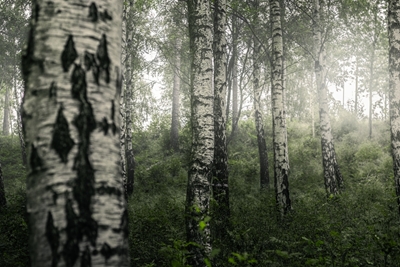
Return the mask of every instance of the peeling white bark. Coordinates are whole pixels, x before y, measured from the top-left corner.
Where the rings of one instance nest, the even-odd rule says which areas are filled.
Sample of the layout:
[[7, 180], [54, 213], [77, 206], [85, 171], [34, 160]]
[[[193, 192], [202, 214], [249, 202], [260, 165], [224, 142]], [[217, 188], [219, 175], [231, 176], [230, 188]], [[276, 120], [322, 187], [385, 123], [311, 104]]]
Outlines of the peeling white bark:
[[33, 12], [28, 46], [24, 52], [22, 66], [25, 82], [25, 92], [23, 104], [23, 120], [28, 158], [27, 207], [31, 232], [30, 240], [31, 262], [32, 266], [127, 266], [129, 262], [127, 238], [127, 217], [119, 165], [118, 119], [121, 76], [120, 67], [122, 2], [102, 0], [83, 3], [77, 0], [67, 1], [57, 0], [50, 2], [37, 0], [33, 4]]
[[325, 188], [328, 195], [334, 195], [339, 193], [339, 189], [343, 187], [343, 179], [336, 159], [336, 155], [334, 147], [328, 108], [328, 94], [326, 84], [326, 75], [327, 73], [325, 63], [326, 52], [322, 38], [323, 28], [323, 22], [321, 18], [321, 13], [324, 12], [324, 6], [320, 4], [320, 0], [314, 0], [313, 11], [313, 26], [314, 48], [315, 71], [319, 105], [321, 141]]
[[281, 22], [280, 5], [279, 0], [271, 0], [270, 4], [272, 23], [272, 75], [271, 79], [272, 97], [273, 132], [274, 164], [274, 168], [276, 201], [280, 212], [282, 215], [291, 210], [291, 201], [289, 195], [289, 183], [288, 179], [289, 173], [289, 162], [287, 146], [286, 116], [284, 107], [283, 66], [283, 44]]
[[201, 247], [193, 246], [189, 246], [190, 254], [189, 263], [194, 266], [204, 266], [204, 260], [211, 251], [210, 236], [210, 230], [207, 222], [205, 229], [199, 230], [199, 222], [204, 220], [208, 213], [210, 197], [210, 186], [212, 175], [212, 168], [214, 149], [214, 135], [213, 92], [212, 83], [213, 79], [212, 66], [212, 60], [213, 54], [212, 45], [213, 37], [210, 1], [206, 0], [188, 0], [189, 18], [189, 25], [191, 48], [192, 63], [191, 72], [191, 112], [192, 134], [192, 156], [188, 176], [188, 184], [186, 202], [187, 219], [186, 224], [188, 241], [197, 243]]

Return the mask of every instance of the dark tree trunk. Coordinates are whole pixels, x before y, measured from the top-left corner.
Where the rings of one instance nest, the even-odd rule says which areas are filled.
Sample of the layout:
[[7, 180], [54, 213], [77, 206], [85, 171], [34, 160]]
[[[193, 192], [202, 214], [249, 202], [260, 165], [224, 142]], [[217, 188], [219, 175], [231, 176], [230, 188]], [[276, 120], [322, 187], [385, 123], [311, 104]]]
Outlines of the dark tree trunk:
[[399, 33], [400, 25], [400, 5], [399, 1], [391, 0], [389, 2], [388, 22], [389, 44], [389, 77], [390, 119], [391, 142], [393, 162], [395, 189], [397, 198], [398, 210], [400, 215], [400, 79], [399, 81], [400, 73], [400, 31]]
[[5, 99], [4, 104], [3, 129], [3, 135], [8, 136], [10, 133], [10, 112], [9, 107], [10, 109], [9, 98], [9, 86], [6, 85]]
[[[260, 44], [258, 38], [254, 36], [253, 41], [253, 51], [252, 55], [253, 65], [253, 77], [252, 77], [254, 101], [254, 112], [255, 122], [257, 137], [259, 157], [260, 169], [260, 185], [261, 189], [267, 189], [269, 186], [269, 174], [268, 157], [266, 143], [264, 133], [264, 126], [262, 116], [261, 97], [262, 89], [259, 82], [260, 76], [260, 64], [259, 60], [260, 52]], [[256, 14], [254, 16], [254, 26], [259, 24], [258, 12], [259, 6], [259, 1], [257, 0], [254, 3], [254, 9]]]
[[171, 135], [171, 146], [174, 151], [177, 152], [179, 151], [179, 130], [180, 124], [179, 120], [180, 114], [180, 76], [179, 74], [181, 57], [180, 59], [181, 47], [180, 41], [176, 37], [175, 44], [175, 58], [173, 67], [174, 69], [173, 90], [172, 97], [173, 97], [172, 102], [172, 110]]
[[189, 24], [191, 63], [191, 116], [192, 138], [191, 161], [188, 174], [188, 181], [186, 199], [186, 228], [187, 240], [191, 245], [188, 247], [189, 253], [188, 263], [192, 266], [205, 266], [205, 260], [211, 252], [210, 231], [208, 215], [210, 202], [211, 190], [212, 169], [214, 153], [214, 124], [213, 103], [214, 101], [212, 83], [213, 78], [212, 67], [212, 62], [213, 52], [212, 47], [213, 35], [211, 9], [209, 0], [188, 0]]
[[7, 202], [6, 201], [5, 193], [4, 182], [4, 178], [2, 172], [1, 163], [0, 166], [0, 209], [5, 206], [6, 206]]
[[215, 204], [213, 207], [213, 225], [212, 234], [214, 237], [214, 241], [220, 241], [225, 240], [228, 235], [230, 215], [229, 200], [228, 165], [226, 130], [226, 111], [225, 107], [226, 87], [226, 44], [225, 30], [226, 28], [226, 0], [215, 0], [214, 3], [214, 88], [214, 130], [215, 136], [214, 159], [214, 173], [212, 185]]

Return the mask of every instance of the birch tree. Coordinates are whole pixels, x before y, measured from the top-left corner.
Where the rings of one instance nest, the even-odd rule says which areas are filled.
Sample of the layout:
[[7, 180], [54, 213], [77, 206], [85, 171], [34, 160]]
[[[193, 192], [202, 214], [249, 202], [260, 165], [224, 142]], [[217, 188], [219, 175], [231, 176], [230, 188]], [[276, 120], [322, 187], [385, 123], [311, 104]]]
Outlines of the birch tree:
[[398, 210], [400, 215], [400, 1], [396, 0], [390, 0], [389, 3], [388, 22], [389, 46], [389, 86], [390, 108], [390, 122], [391, 140], [393, 163], [396, 195], [397, 195]]
[[227, 234], [227, 227], [230, 215], [229, 204], [228, 159], [227, 149], [226, 128], [226, 112], [227, 64], [227, 56], [226, 49], [227, 43], [225, 34], [226, 30], [226, 9], [227, 7], [226, 0], [215, 0], [214, 5], [214, 63], [214, 131], [215, 135], [214, 158], [214, 171], [212, 187], [213, 187], [213, 197], [215, 201], [215, 205], [213, 215], [213, 221], [215, 222], [214, 235], [219, 240], [224, 238]]
[[179, 121], [180, 117], [180, 76], [179, 71], [181, 63], [181, 59], [180, 55], [181, 51], [181, 43], [178, 37], [175, 37], [175, 54], [173, 70], [173, 81], [172, 104], [172, 112], [171, 131], [170, 136], [171, 134], [171, 146], [175, 152], [179, 151], [179, 131], [180, 125]]
[[186, 202], [186, 217], [187, 241], [198, 244], [189, 246], [190, 257], [189, 258], [189, 264], [193, 266], [205, 266], [204, 261], [211, 250], [210, 237], [210, 232], [207, 216], [209, 208], [210, 196], [210, 186], [212, 175], [212, 167], [214, 151], [214, 121], [213, 110], [212, 65], [213, 52], [212, 48], [213, 34], [210, 1], [206, 0], [188, 0], [188, 4], [191, 63], [191, 112], [192, 138], [191, 161], [188, 174], [188, 180]]
[[343, 179], [337, 162], [330, 122], [328, 104], [328, 92], [326, 84], [326, 78], [327, 72], [325, 64], [325, 59], [326, 55], [325, 48], [325, 41], [323, 37], [325, 33], [323, 20], [324, 4], [324, 0], [314, 0], [313, 5], [313, 25], [314, 55], [316, 83], [317, 87], [319, 106], [320, 124], [321, 142], [322, 152], [323, 168], [325, 187], [328, 195], [333, 195], [338, 194], [340, 189], [343, 188]]
[[125, 79], [124, 88], [124, 115], [123, 113], [125, 131], [124, 134], [124, 152], [126, 183], [126, 193], [128, 197], [133, 193], [134, 179], [134, 156], [132, 144], [133, 123], [132, 119], [133, 99], [133, 95], [132, 68], [132, 53], [131, 49], [132, 35], [132, 27], [131, 25], [132, 21], [130, 18], [131, 10], [133, 5], [133, 1], [128, 1], [125, 7], [125, 17], [126, 21], [124, 27], [125, 25], [125, 49], [126, 49], [124, 61], [124, 75]]
[[5, 89], [4, 105], [3, 122], [3, 135], [8, 136], [10, 133], [10, 99], [9, 86], [7, 85], [6, 84]]
[[[261, 46], [257, 36], [253, 36], [253, 49], [252, 53], [253, 69], [252, 79], [253, 91], [253, 97], [254, 115], [257, 138], [259, 156], [260, 168], [260, 186], [263, 190], [269, 187], [269, 176], [268, 157], [266, 143], [264, 133], [264, 125], [262, 116], [261, 101], [262, 88], [260, 85], [260, 63], [259, 59]], [[254, 12], [253, 23], [256, 29], [260, 23], [259, 18], [259, 0], [255, 0], [253, 3]]]
[[33, 3], [32, 17], [27, 46], [22, 57], [22, 71], [25, 83], [25, 92], [22, 107], [23, 119], [28, 159], [27, 196], [27, 211], [29, 215], [31, 266], [129, 266], [127, 237], [128, 233], [128, 219], [120, 174], [118, 137], [119, 133], [119, 94], [122, 86], [120, 57], [121, 51], [121, 31], [122, 1], [101, 0], [84, 3], [78, 0], [66, 1], [59, 0], [50, 2], [38, 0]]
[[283, 71], [283, 44], [281, 22], [281, 10], [279, 0], [270, 0], [270, 8], [272, 24], [272, 73], [271, 77], [272, 99], [273, 134], [274, 164], [274, 179], [276, 199], [279, 211], [282, 215], [291, 210], [291, 202], [289, 194], [289, 182], [288, 178], [289, 174], [289, 162], [287, 146], [287, 135], [284, 102]]

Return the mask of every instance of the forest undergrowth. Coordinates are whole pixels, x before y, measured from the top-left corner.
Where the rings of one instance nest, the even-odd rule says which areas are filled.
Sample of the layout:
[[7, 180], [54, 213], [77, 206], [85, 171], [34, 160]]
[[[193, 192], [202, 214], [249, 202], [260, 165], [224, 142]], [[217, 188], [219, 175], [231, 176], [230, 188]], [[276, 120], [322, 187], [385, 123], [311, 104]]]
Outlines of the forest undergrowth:
[[[212, 266], [400, 266], [400, 225], [393, 182], [392, 160], [390, 155], [389, 126], [387, 122], [374, 122], [373, 139], [368, 139], [368, 126], [366, 121], [358, 121], [348, 113], [333, 121], [336, 151], [345, 182], [345, 191], [339, 196], [326, 197], [322, 174], [320, 143], [317, 130], [316, 137], [312, 137], [309, 123], [288, 120], [289, 158], [291, 167], [290, 180], [290, 190], [293, 209], [284, 219], [277, 217], [273, 185], [273, 155], [269, 153], [270, 167], [270, 190], [260, 191], [259, 184], [257, 140], [252, 119], [242, 121], [229, 147], [229, 161], [231, 216], [231, 227], [227, 240], [220, 240], [211, 253]], [[179, 155], [170, 151], [168, 120], [160, 120], [152, 123], [145, 131], [135, 133], [133, 142], [136, 158], [134, 195], [129, 199], [131, 266], [145, 267], [156, 266], [186, 266], [187, 249], [184, 212], [188, 162], [190, 150], [190, 131], [187, 127], [181, 130]], [[25, 170], [21, 163], [18, 139], [14, 137], [0, 137], [0, 157], [2, 164], [8, 205], [0, 214], [0, 266], [30, 266], [27, 248], [28, 231], [25, 208]], [[267, 144], [271, 144], [271, 127], [267, 126]]]

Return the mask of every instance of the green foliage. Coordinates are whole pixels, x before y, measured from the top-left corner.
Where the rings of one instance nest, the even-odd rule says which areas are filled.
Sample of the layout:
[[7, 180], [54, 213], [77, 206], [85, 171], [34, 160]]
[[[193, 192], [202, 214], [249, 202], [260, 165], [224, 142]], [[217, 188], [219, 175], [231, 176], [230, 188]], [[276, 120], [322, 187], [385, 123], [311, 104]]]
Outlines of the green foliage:
[[[291, 170], [290, 191], [294, 210], [283, 219], [277, 215], [273, 188], [259, 192], [257, 145], [253, 121], [249, 119], [241, 122], [240, 127], [229, 148], [231, 223], [232, 227], [226, 240], [220, 240], [204, 264], [212, 267], [243, 266], [397, 266], [400, 259], [400, 224], [392, 178], [392, 171], [387, 124], [377, 123], [374, 129], [375, 136], [372, 140], [367, 139], [368, 125], [363, 122], [354, 122], [352, 126], [345, 120], [337, 120], [334, 124], [337, 136], [335, 144], [339, 163], [345, 179], [346, 190], [339, 196], [326, 198], [322, 175], [320, 141], [310, 136], [310, 126], [300, 122], [290, 121], [288, 132]], [[185, 229], [185, 200], [189, 144], [189, 129], [182, 128], [181, 153], [175, 154], [168, 148], [168, 123], [161, 120], [150, 125], [145, 131], [135, 133], [134, 142], [136, 149], [136, 181], [135, 192], [128, 202], [129, 214], [129, 236], [131, 259], [131, 266], [162, 266], [187, 267], [188, 247], [195, 244], [186, 242]], [[2, 137], [0, 141], [0, 157], [5, 178], [8, 207], [2, 211], [0, 218], [0, 266], [29, 266], [25, 204], [24, 170], [21, 166], [18, 138]], [[212, 225], [212, 217], [208, 216], [198, 224], [203, 229], [208, 222]], [[266, 131], [268, 136], [271, 126], [267, 124]], [[272, 142], [269, 135], [267, 142]]]
[[17, 137], [0, 137], [0, 161], [2, 166], [7, 202], [7, 206], [0, 210], [0, 266], [4, 267], [19, 266], [29, 266], [28, 241], [28, 231], [26, 213], [25, 173], [24, 167], [22, 166], [20, 149]]

